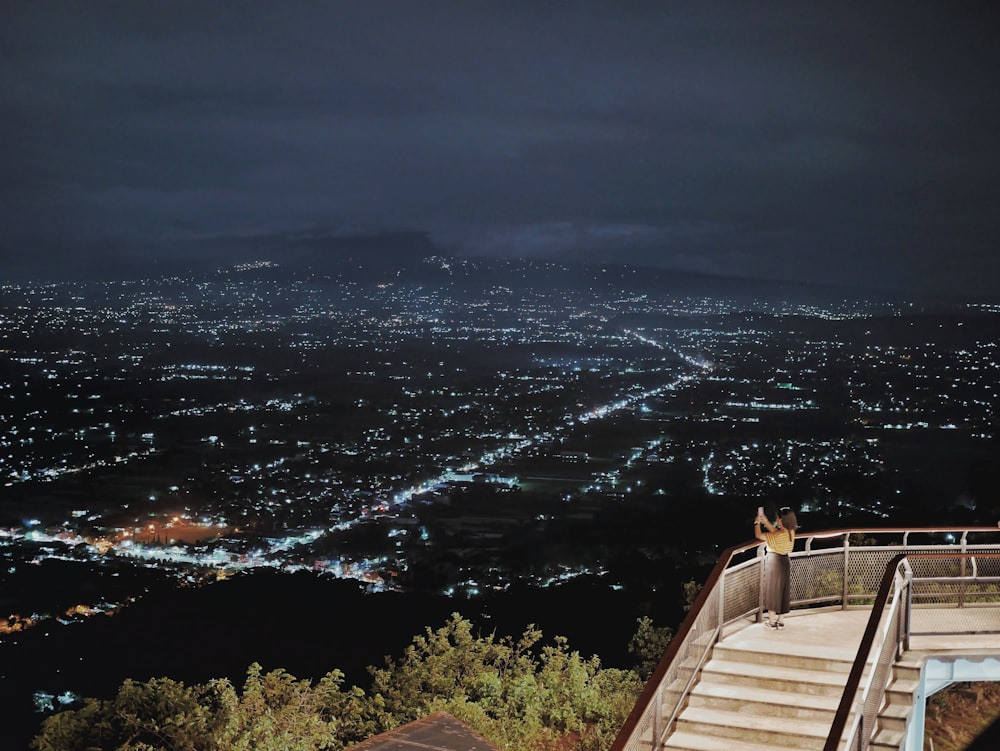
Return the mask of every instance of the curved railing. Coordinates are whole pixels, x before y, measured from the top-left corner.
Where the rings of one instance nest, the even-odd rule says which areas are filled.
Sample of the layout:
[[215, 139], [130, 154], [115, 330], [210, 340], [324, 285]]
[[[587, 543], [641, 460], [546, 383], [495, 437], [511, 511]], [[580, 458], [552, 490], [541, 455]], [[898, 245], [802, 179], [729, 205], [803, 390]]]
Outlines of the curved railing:
[[[744, 619], [762, 620], [764, 544], [755, 541], [723, 551], [662, 657], [609, 751], [660, 751], [701, 669], [726, 627]], [[1000, 554], [1000, 529], [993, 527], [947, 527], [939, 528], [858, 528], [798, 534], [792, 556], [791, 599], [793, 608], [830, 606], [851, 607], [872, 607], [876, 612], [886, 577], [896, 570], [896, 557], [928, 553], [965, 554]], [[847, 722], [846, 715], [841, 726], [842, 735]]]

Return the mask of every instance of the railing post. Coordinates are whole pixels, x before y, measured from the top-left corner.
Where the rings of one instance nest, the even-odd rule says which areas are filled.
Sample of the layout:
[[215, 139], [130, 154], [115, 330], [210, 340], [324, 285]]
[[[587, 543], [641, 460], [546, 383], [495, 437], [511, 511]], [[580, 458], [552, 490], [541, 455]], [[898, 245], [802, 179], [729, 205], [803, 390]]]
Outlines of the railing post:
[[719, 626], [716, 630], [716, 635], [715, 639], [716, 643], [721, 640], [722, 634], [722, 625], [726, 623], [725, 614], [725, 593], [726, 587], [727, 571], [723, 571], [719, 581], [718, 590], [719, 594], [718, 601], [718, 622]]
[[661, 747], [664, 732], [663, 723], [663, 695], [664, 688], [662, 684], [658, 687], [654, 698], [655, 704], [653, 713], [652, 742], [652, 751], [658, 751]]
[[960, 576], [963, 578], [959, 587], [958, 601], [957, 605], [959, 608], [964, 607], [966, 598], [968, 585], [966, 579], [968, 574], [967, 570], [966, 559], [964, 555], [967, 551], [967, 530], [961, 535], [960, 548], [963, 555], [960, 561]]
[[758, 602], [755, 622], [760, 623], [763, 619], [765, 578], [764, 566], [765, 544], [760, 544], [757, 549], [757, 558], [759, 559], [758, 572]]
[[849, 533], [845, 533], [844, 538], [844, 553], [843, 564], [842, 587], [842, 610], [846, 610], [848, 606], [848, 596], [849, 588], [848, 584], [849, 566], [849, 550], [850, 546], [849, 537]]
[[904, 604], [900, 611], [901, 622], [897, 644], [897, 660], [902, 653], [909, 650], [910, 646], [911, 621], [912, 617], [912, 599], [913, 595], [912, 582], [912, 569], [908, 559], [902, 559], [901, 566], [904, 570], [903, 583], [905, 595], [901, 600]]

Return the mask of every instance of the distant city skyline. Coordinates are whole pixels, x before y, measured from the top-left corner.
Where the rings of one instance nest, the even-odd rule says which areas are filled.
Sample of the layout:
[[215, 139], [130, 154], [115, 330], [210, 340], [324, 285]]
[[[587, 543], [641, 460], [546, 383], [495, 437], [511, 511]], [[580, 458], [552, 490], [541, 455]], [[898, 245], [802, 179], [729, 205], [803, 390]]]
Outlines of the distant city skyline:
[[307, 238], [318, 247], [353, 237], [370, 237], [365, 253], [420, 251], [399, 238], [422, 238], [425, 247], [459, 255], [618, 262], [722, 275], [984, 296], [1000, 288], [997, 230], [1000, 101], [995, 13], [986, 3], [767, 3], [488, 3], [435, 2], [331, 3], [159, 2], [88, 5], [42, 0], [8, 7], [0, 37], [0, 141], [5, 168], [0, 183], [0, 254], [5, 280], [142, 275], [189, 266], [253, 260], [262, 248], [281, 252]]

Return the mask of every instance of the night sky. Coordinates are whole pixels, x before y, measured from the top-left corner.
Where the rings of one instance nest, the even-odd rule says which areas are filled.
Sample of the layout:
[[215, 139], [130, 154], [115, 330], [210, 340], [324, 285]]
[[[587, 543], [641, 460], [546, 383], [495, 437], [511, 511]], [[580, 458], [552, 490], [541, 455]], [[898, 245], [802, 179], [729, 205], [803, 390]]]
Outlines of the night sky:
[[989, 2], [710, 2], [303, 1], [7, 0], [0, 24], [0, 281], [145, 268], [144, 263], [227, 262], [301, 240], [412, 232], [443, 251], [463, 255], [630, 262], [691, 271], [984, 295], [1000, 290], [997, 238], [1000, 197], [1000, 13]]

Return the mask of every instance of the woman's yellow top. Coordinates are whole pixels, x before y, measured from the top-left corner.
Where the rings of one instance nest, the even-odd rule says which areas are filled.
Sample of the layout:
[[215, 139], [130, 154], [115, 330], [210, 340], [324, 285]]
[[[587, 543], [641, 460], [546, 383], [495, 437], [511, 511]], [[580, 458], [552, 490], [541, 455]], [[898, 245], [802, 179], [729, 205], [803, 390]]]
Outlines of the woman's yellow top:
[[794, 537], [792, 533], [784, 529], [779, 528], [773, 532], [765, 532], [765, 539], [768, 547], [772, 552], [783, 555], [789, 554], [794, 549]]

